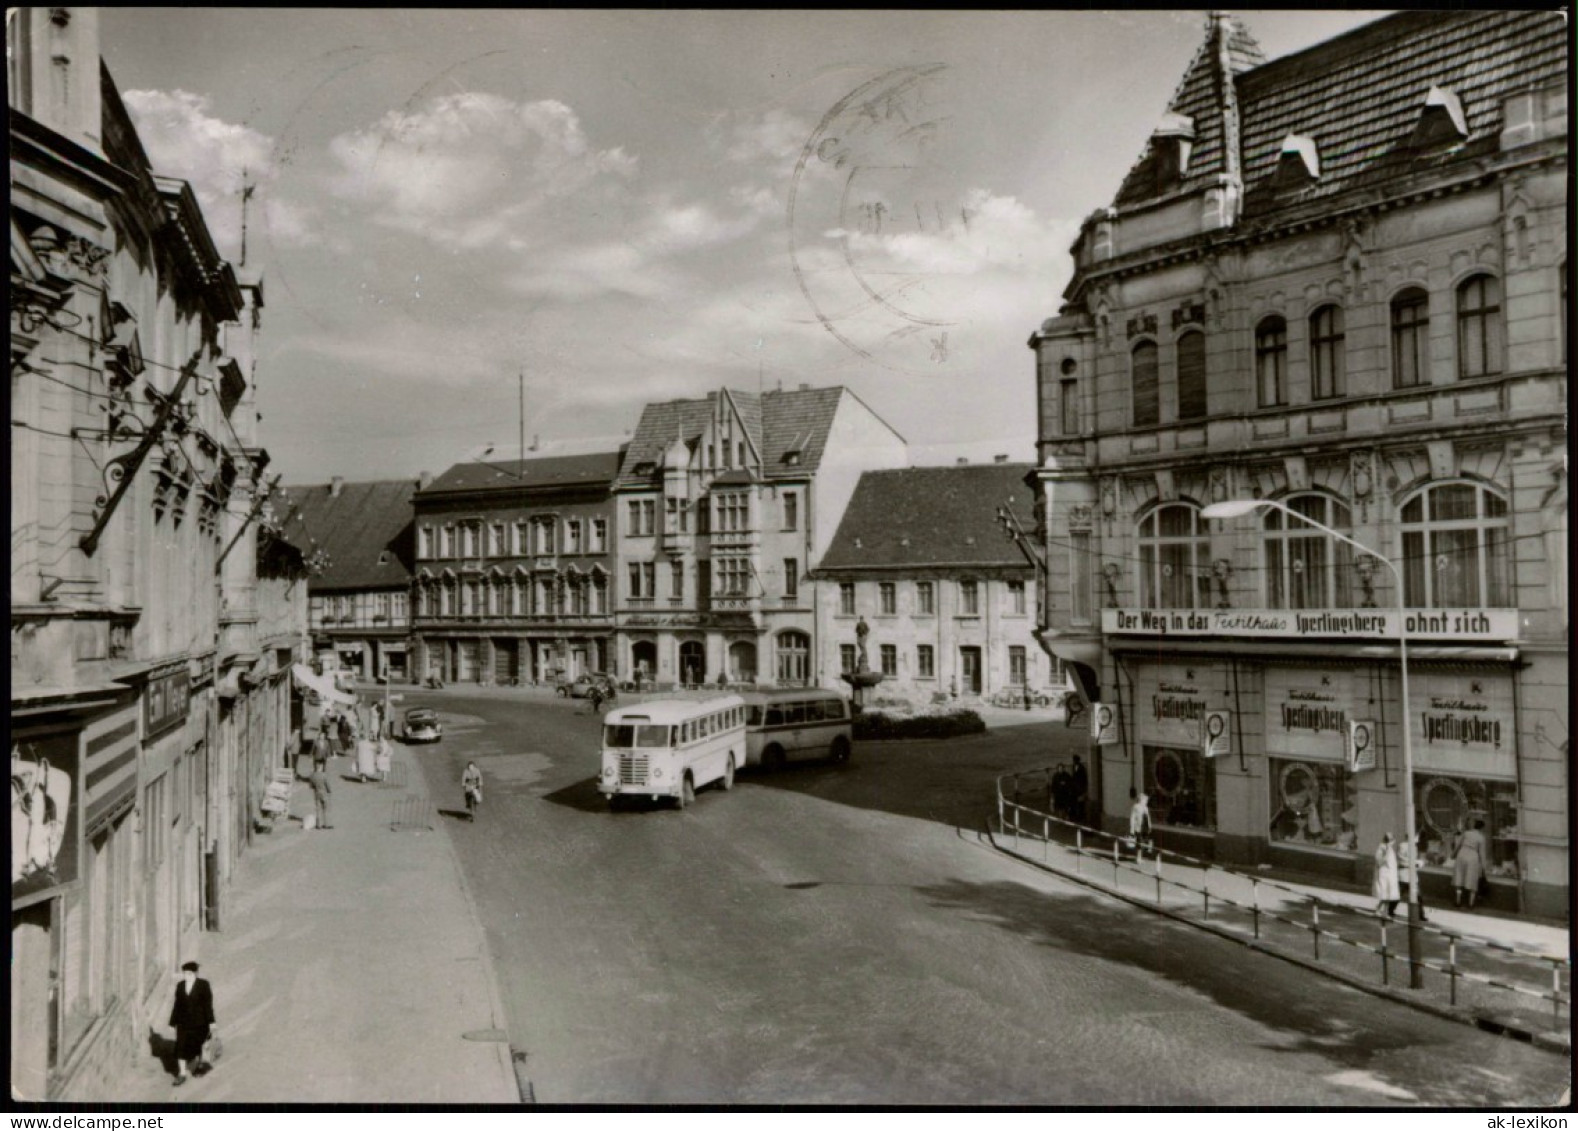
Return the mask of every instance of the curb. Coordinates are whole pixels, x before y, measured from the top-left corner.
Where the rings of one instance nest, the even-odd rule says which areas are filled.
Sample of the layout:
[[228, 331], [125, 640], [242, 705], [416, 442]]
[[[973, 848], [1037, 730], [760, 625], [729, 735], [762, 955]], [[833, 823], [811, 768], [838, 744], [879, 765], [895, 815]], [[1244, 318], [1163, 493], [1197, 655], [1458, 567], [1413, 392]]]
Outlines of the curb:
[[[486, 933], [472, 892], [466, 879], [447, 827], [437, 817], [433, 830], [436, 836], [441, 837], [459, 889], [480, 942], [484, 980], [489, 1001], [491, 1027], [508, 1032], [507, 1018]], [[521, 1103], [535, 1103], [530, 1082], [524, 1074], [526, 1053], [502, 1042], [494, 1042], [497, 1063], [506, 1091], [513, 1090], [519, 1095]], [[409, 761], [415, 775], [421, 782], [423, 791], [429, 798], [433, 797], [425, 771], [419, 760], [412, 756]]]
[[1529, 1029], [1521, 1025], [1469, 1010], [1426, 1001], [1386, 986], [1380, 986], [1267, 944], [1184, 916], [1043, 863], [999, 844], [988, 826], [981, 829], [993, 850], [1045, 872], [1140, 909], [1163, 916], [1175, 922], [1207, 932], [1217, 937], [1343, 983], [1350, 987], [1438, 1017], [1531, 1044], [1544, 1050], [1571, 1056], [1571, 1033]]

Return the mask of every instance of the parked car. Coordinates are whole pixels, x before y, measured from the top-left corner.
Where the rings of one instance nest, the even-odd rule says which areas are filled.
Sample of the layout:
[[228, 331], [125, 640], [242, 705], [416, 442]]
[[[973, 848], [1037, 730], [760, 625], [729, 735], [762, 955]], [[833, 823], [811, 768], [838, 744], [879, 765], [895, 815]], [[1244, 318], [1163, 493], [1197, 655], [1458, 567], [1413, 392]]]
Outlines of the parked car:
[[606, 700], [617, 698], [617, 690], [615, 680], [610, 675], [600, 673], [586, 673], [571, 681], [560, 682], [556, 688], [558, 696], [572, 698], [590, 698], [592, 688], [596, 686], [600, 688], [602, 698]]
[[436, 742], [441, 740], [442, 735], [441, 726], [436, 712], [429, 708], [412, 708], [405, 713], [403, 728], [404, 739], [409, 743], [420, 742]]

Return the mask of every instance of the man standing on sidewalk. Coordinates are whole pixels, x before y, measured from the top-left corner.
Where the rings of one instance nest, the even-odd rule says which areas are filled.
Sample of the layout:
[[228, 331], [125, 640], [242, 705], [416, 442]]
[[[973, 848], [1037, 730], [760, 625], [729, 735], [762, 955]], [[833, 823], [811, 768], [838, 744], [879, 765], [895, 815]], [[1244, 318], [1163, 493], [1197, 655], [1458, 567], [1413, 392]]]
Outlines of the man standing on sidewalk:
[[311, 781], [315, 803], [316, 827], [320, 829], [332, 828], [329, 821], [331, 787], [326, 762], [319, 761], [314, 763], [314, 771]]

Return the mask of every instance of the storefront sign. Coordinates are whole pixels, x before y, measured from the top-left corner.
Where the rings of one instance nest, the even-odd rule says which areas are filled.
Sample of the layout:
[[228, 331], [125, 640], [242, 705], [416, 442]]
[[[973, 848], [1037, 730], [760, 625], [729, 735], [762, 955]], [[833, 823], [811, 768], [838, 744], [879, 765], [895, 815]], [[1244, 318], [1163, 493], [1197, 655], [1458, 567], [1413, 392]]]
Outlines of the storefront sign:
[[1140, 740], [1145, 743], [1202, 749], [1207, 708], [1206, 693], [1196, 675], [1209, 674], [1212, 669], [1203, 666], [1199, 668], [1176, 665], [1149, 665], [1140, 670], [1137, 681], [1135, 722]]
[[[1397, 639], [1399, 613], [1395, 610], [1365, 609], [1294, 610], [1243, 609], [1222, 610], [1106, 609], [1102, 611], [1102, 630], [1109, 635], [1171, 635], [1266, 638], [1308, 637], [1376, 640]], [[1453, 609], [1417, 609], [1406, 613], [1407, 636], [1411, 640], [1432, 640], [1465, 643], [1502, 643], [1519, 637], [1517, 610]]]
[[143, 689], [143, 718], [145, 737], [151, 739], [183, 723], [187, 716], [191, 691], [190, 670], [184, 667], [151, 677]]
[[750, 629], [755, 628], [750, 613], [631, 613], [623, 618], [621, 628], [684, 627]]
[[1515, 770], [1511, 676], [1489, 671], [1479, 674], [1423, 672], [1412, 677], [1410, 689], [1411, 721], [1415, 765], [1423, 770], [1513, 780]]
[[20, 901], [33, 901], [78, 878], [81, 789], [78, 752], [79, 731], [12, 737], [12, 857], [13, 907]]
[[1112, 705], [1098, 703], [1092, 705], [1090, 712], [1092, 741], [1097, 745], [1115, 745], [1119, 740], [1116, 710]]
[[1223, 756], [1229, 752], [1229, 733], [1230, 715], [1228, 711], [1216, 710], [1205, 712], [1202, 741], [1202, 752], [1204, 757], [1211, 758]]
[[1269, 755], [1281, 758], [1338, 762], [1343, 760], [1349, 722], [1356, 707], [1367, 707], [1371, 693], [1364, 675], [1348, 668], [1297, 668], [1270, 666], [1264, 675], [1266, 748]]

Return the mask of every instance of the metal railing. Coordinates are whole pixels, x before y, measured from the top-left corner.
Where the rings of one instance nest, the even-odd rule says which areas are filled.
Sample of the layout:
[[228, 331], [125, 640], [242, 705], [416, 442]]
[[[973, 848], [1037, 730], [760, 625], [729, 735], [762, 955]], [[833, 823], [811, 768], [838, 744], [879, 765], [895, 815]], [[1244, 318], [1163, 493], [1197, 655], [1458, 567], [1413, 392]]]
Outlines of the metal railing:
[[[1328, 901], [1299, 888], [1224, 868], [1216, 863], [1166, 849], [1153, 849], [1150, 869], [1143, 866], [1141, 847], [1129, 838], [1081, 825], [1017, 800], [1032, 791], [1022, 787], [1027, 780], [1041, 783], [1032, 790], [1038, 798], [1047, 795], [1053, 768], [1001, 775], [996, 779], [998, 831], [1014, 837], [1016, 852], [1025, 837], [1042, 842], [1042, 862], [1049, 866], [1053, 843], [1073, 854], [1075, 876], [1105, 885], [1109, 866], [1112, 890], [1122, 893], [1122, 876], [1138, 876], [1159, 906], [1166, 888], [1199, 897], [1202, 922], [1211, 920], [1214, 901], [1219, 920], [1230, 910], [1247, 916], [1252, 937], [1259, 942], [1269, 924], [1280, 924], [1308, 937], [1314, 961], [1322, 962], [1321, 940], [1379, 957], [1381, 984], [1391, 986], [1393, 963], [1409, 964], [1407, 950], [1389, 946], [1389, 930], [1405, 931], [1407, 925], [1359, 907]], [[1445, 948], [1445, 961], [1420, 959], [1419, 968], [1445, 976], [1450, 1004], [1458, 1006], [1463, 982], [1549, 1003], [1556, 1026], [1560, 1027], [1564, 1007], [1571, 1017], [1571, 965], [1568, 959], [1529, 951], [1495, 941], [1476, 939], [1427, 923], [1419, 925], [1421, 933]], [[1549, 964], [1549, 989], [1522, 984], [1464, 968], [1459, 958], [1480, 951], [1499, 951], [1534, 966]], [[1330, 920], [1336, 914], [1373, 924], [1378, 936], [1375, 945], [1346, 936], [1321, 924], [1323, 906]], [[1248, 887], [1248, 900], [1211, 887], [1212, 874]], [[1272, 892], [1293, 908], [1262, 906], [1262, 892]], [[1198, 886], [1183, 878], [1193, 869], [1200, 869]], [[1054, 828], [1073, 840], [1071, 844], [1053, 839]], [[1180, 870], [1167, 875], [1164, 856]]]

